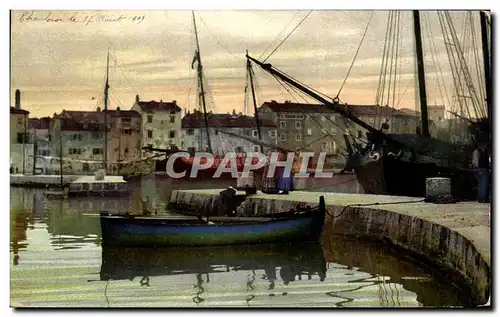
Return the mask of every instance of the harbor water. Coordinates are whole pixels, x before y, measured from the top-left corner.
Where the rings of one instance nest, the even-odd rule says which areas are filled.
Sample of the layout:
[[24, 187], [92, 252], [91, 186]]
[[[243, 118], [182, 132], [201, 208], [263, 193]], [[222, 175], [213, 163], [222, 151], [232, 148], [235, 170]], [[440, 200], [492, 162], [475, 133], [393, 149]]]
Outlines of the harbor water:
[[[64, 201], [47, 200], [39, 189], [10, 188], [11, 215], [10, 252], [11, 306], [18, 307], [340, 307], [344, 306], [365, 307], [444, 307], [467, 306], [467, 295], [436, 272], [384, 245], [334, 236], [325, 231], [319, 243], [307, 243], [295, 245], [254, 245], [231, 247], [169, 248], [102, 248], [100, 241], [101, 234], [98, 213], [104, 210], [113, 213], [139, 213], [144, 204], [158, 214], [170, 214], [166, 208], [172, 190], [183, 188], [224, 188], [233, 182], [183, 182], [152, 176], [130, 183], [132, 194], [128, 199], [98, 198], [69, 199]], [[308, 186], [312, 190], [327, 191], [360, 192], [351, 174]]]

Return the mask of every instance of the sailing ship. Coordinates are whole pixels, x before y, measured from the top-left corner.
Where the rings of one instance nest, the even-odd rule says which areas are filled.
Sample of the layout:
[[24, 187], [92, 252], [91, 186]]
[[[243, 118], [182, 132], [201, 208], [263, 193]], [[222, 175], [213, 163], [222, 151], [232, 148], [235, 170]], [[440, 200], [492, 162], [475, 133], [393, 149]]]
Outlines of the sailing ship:
[[[365, 147], [350, 153], [346, 169], [354, 169], [357, 179], [367, 194], [382, 194], [424, 197], [426, 177], [449, 177], [451, 181], [451, 192], [454, 197], [462, 199], [472, 199], [474, 195], [475, 176], [473, 170], [469, 168], [472, 156], [473, 149], [470, 144], [459, 145], [433, 138], [429, 134], [424, 66], [419, 12], [415, 10], [413, 14], [415, 40], [418, 65], [418, 77], [422, 128], [414, 134], [390, 134], [367, 123], [348, 111], [348, 106], [342, 103], [336, 98], [331, 100], [318, 93], [270, 64], [261, 62], [247, 54], [247, 58], [275, 77], [292, 86], [361, 127], [367, 130], [368, 143]], [[488, 50], [486, 23], [486, 14], [481, 13], [483, 40], [483, 47], [488, 117], [471, 120], [471, 135], [477, 140], [485, 141], [491, 144], [490, 122], [491, 118], [491, 89], [490, 60]]]
[[[202, 63], [195, 15], [193, 10], [192, 15], [196, 44], [196, 51], [190, 67], [194, 68], [196, 64], [200, 109], [195, 116], [203, 116], [204, 131], [200, 135], [200, 146], [203, 147], [206, 141], [206, 151], [215, 157], [211, 166], [207, 168], [197, 169], [197, 179], [201, 179], [212, 178], [221, 164], [226, 163], [226, 167], [230, 167], [230, 162], [224, 160], [223, 156], [214, 155], [210, 133], [210, 128], [215, 129], [215, 133], [223, 133], [229, 135], [232, 133], [218, 130], [215, 124], [210, 124], [211, 119], [216, 117], [207, 112], [206, 95], [204, 84], [204, 76]], [[186, 172], [184, 177], [189, 177], [194, 166], [203, 166], [207, 163], [207, 158], [201, 158], [200, 162], [195, 161], [195, 157], [192, 155], [189, 157], [178, 157], [174, 162], [173, 168], [174, 172], [179, 173]], [[257, 115], [257, 108], [254, 90], [253, 73], [251, 64], [247, 62], [247, 71], [249, 75], [253, 99], [258, 138], [247, 138], [237, 135], [236, 136], [260, 146], [260, 151], [263, 152], [263, 145], [260, 126], [260, 121]], [[156, 171], [165, 171], [167, 159], [169, 155], [179, 151], [152, 148], [144, 148], [148, 150], [163, 153], [168, 156], [158, 164], [157, 165]], [[246, 161], [246, 157], [237, 155], [235, 158], [236, 168], [238, 172], [242, 172]], [[219, 178], [232, 178], [235, 176], [230, 173], [224, 172]], [[258, 158], [252, 158], [253, 165], [257, 163]]]

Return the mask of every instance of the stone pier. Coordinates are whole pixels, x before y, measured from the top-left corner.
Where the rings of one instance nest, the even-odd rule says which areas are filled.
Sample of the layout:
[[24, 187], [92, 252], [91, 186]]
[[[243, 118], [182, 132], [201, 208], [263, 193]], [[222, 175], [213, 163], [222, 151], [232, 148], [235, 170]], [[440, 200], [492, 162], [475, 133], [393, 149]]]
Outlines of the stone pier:
[[[490, 205], [473, 202], [465, 202], [453, 204], [436, 204], [423, 202], [423, 198], [375, 195], [294, 191], [287, 195], [272, 195], [260, 193], [246, 197], [240, 208], [247, 215], [267, 216], [298, 207], [317, 206], [320, 196], [324, 196], [328, 213], [325, 220], [324, 233], [342, 234], [386, 242], [422, 261], [435, 267], [445, 274], [450, 274], [457, 283], [468, 290], [477, 306], [487, 304], [490, 294], [491, 281], [490, 244]], [[169, 208], [206, 214], [214, 214], [218, 212], [218, 195], [224, 189], [212, 189], [208, 190], [179, 190], [172, 192]], [[239, 196], [245, 192], [237, 192]]]

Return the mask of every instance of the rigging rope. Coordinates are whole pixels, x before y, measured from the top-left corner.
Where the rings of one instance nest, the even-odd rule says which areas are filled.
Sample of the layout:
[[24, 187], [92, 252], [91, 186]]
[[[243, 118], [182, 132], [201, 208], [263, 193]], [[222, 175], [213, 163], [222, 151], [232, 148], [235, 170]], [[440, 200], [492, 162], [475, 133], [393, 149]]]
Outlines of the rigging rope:
[[280, 32], [276, 37], [262, 53], [259, 57], [258, 60], [260, 60], [265, 53], [270, 49], [273, 44], [281, 35], [295, 19], [295, 17], [302, 11], [298, 11], [292, 18], [289, 22]]
[[219, 40], [213, 33], [203, 19], [201, 15], [201, 14], [198, 13], [198, 15], [200, 18], [200, 19], [207, 29], [212, 36], [221, 47], [225, 49], [228, 53], [234, 57], [238, 57], [230, 51], [227, 46], [223, 45]]
[[366, 27], [364, 31], [357, 49], [353, 59], [349, 68], [346, 76], [335, 98], [336, 99], [338, 99], [341, 92], [349, 76], [356, 59], [360, 49], [363, 43], [364, 39], [372, 20], [374, 13], [374, 11], [372, 11], [368, 22]]
[[271, 53], [264, 59], [263, 63], [265, 63], [279, 48], [288, 38], [288, 37], [292, 35], [293, 33], [305, 20], [313, 11], [314, 10], [310, 10], [308, 14], [303, 18], [291, 32], [285, 37]]
[[382, 82], [382, 77], [385, 64], [386, 48], [387, 50], [389, 32], [390, 18], [392, 11], [388, 11], [388, 17], [386, 27], [384, 44], [383, 48], [383, 52], [382, 63], [380, 71], [378, 84], [377, 89], [375, 104], [380, 105], [380, 94]]

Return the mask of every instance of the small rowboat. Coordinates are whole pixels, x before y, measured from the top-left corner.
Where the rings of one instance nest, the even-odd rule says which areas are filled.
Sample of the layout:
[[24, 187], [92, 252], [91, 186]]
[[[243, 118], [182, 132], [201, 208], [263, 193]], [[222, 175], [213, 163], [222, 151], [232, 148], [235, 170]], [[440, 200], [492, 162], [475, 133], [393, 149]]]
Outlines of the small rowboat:
[[266, 243], [287, 242], [297, 240], [302, 241], [317, 240], [322, 231], [325, 215], [325, 199], [321, 195], [318, 207], [294, 212], [289, 212], [285, 215], [278, 214], [273, 217], [215, 217], [205, 220], [200, 217], [147, 217], [117, 216], [101, 214], [100, 218], [102, 234], [102, 245], [144, 246], [195, 246]]

